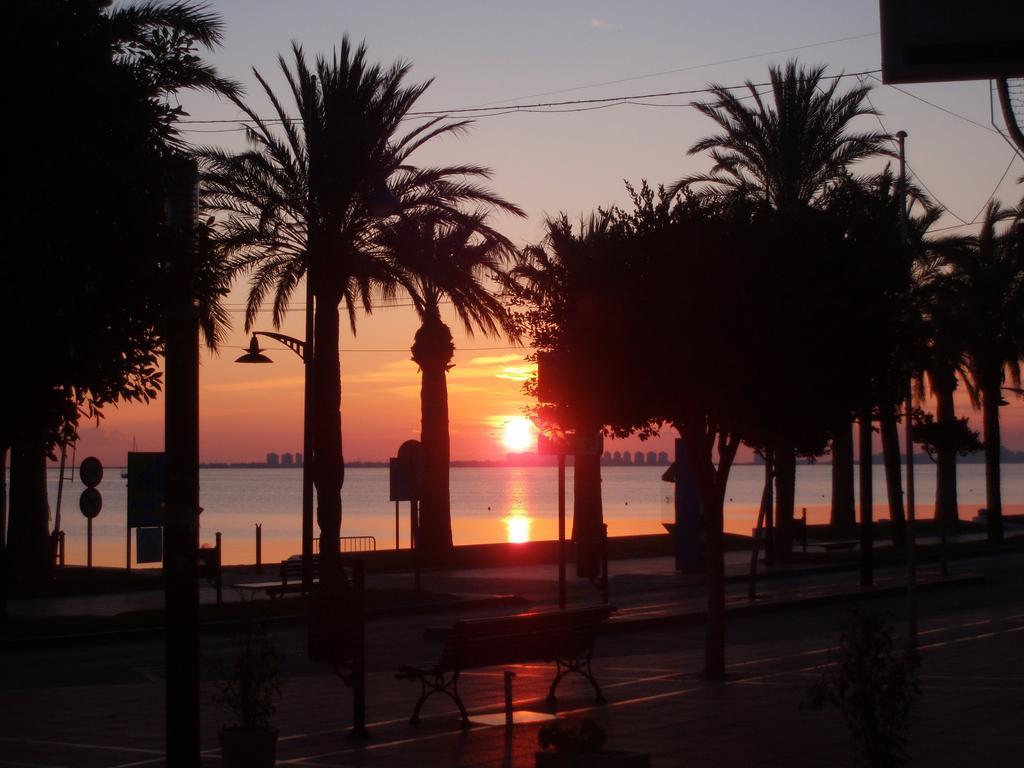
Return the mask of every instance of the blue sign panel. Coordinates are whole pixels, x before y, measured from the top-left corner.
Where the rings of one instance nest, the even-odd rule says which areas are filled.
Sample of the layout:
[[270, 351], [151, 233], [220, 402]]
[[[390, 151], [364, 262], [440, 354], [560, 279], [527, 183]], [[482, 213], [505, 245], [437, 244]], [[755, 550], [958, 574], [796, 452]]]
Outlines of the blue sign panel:
[[164, 519], [166, 476], [166, 461], [164, 452], [128, 452], [127, 473], [127, 527], [150, 527], [163, 525]]

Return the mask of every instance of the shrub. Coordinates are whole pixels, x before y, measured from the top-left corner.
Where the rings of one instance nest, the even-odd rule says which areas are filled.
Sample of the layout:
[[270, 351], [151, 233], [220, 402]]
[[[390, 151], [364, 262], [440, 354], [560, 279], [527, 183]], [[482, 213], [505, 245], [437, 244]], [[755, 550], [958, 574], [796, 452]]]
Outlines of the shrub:
[[907, 762], [907, 733], [912, 705], [920, 690], [918, 679], [920, 656], [915, 649], [899, 650], [892, 625], [877, 615], [862, 613], [854, 608], [850, 613], [837, 650], [831, 654], [836, 669], [826, 672], [808, 691], [810, 704], [817, 708], [826, 703], [835, 705], [843, 716], [852, 737], [861, 762], [873, 768], [894, 768]]

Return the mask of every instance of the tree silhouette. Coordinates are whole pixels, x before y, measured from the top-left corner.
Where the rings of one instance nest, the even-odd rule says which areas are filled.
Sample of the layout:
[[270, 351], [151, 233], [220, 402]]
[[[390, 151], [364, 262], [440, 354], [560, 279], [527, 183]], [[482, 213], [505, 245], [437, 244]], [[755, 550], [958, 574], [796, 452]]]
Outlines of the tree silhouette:
[[411, 296], [421, 324], [415, 335], [411, 356], [421, 370], [421, 443], [423, 447], [423, 486], [420, 499], [417, 545], [429, 556], [442, 554], [452, 546], [449, 485], [450, 438], [449, 433], [447, 375], [455, 349], [451, 331], [441, 318], [441, 303], [449, 302], [468, 336], [479, 330], [489, 336], [515, 336], [515, 328], [496, 290], [515, 251], [510, 241], [490, 227], [481, 211], [456, 219], [431, 212], [400, 217], [381, 230], [378, 243], [399, 269], [399, 278]]
[[[1002, 401], [1002, 387], [1007, 377], [1019, 389], [1021, 378], [1022, 341], [1024, 337], [1024, 248], [1020, 247], [1024, 235], [1019, 217], [993, 200], [987, 205], [981, 230], [977, 236], [963, 239], [959, 247], [949, 247], [944, 250], [958, 284], [958, 295], [965, 305], [964, 326], [969, 374], [966, 384], [973, 403], [982, 409], [985, 458], [987, 522], [989, 540], [995, 544], [1003, 538], [1002, 521], [999, 406]], [[1010, 226], [1000, 231], [1000, 225], [1010, 221]]]
[[[670, 191], [698, 188], [709, 194], [760, 201], [785, 217], [800, 216], [802, 210], [819, 202], [823, 193], [844, 178], [850, 166], [863, 159], [890, 152], [884, 146], [887, 135], [877, 132], [853, 132], [850, 125], [856, 118], [877, 114], [867, 101], [870, 86], [860, 84], [840, 93], [839, 78], [826, 79], [824, 66], [804, 68], [792, 60], [783, 67], [769, 67], [770, 90], [763, 94], [754, 83], [746, 81], [747, 96], [741, 97], [722, 85], [711, 85], [713, 100], [693, 105], [722, 129], [721, 133], [704, 138], [690, 147], [689, 154], [708, 152], [714, 164], [708, 172], [688, 176], [675, 183]], [[776, 475], [777, 556], [781, 559], [789, 558], [795, 497], [795, 453], [792, 445], [772, 445]], [[799, 229], [796, 218], [787, 226], [795, 237]]]
[[[11, 335], [10, 372], [0, 380], [0, 392], [10, 406], [0, 421], [0, 446], [12, 448], [10, 538], [11, 572], [28, 585], [38, 581], [50, 560], [44, 461], [56, 444], [75, 440], [81, 418], [98, 419], [107, 405], [124, 400], [150, 400], [162, 384], [156, 358], [161, 351], [165, 264], [178, 243], [164, 222], [164, 188], [166, 164], [183, 148], [173, 129], [181, 109], [169, 105], [175, 92], [192, 87], [230, 95], [236, 85], [217, 76], [195, 52], [219, 44], [223, 30], [217, 16], [189, 3], [124, 5], [110, 11], [101, 0], [13, 2], [8, 52], [17, 59], [34, 62], [9, 83], [9, 96], [35, 117], [32, 130], [22, 133], [19, 151], [9, 158], [10, 176], [20, 190], [8, 212], [23, 225], [13, 235], [12, 252], [31, 256], [19, 265], [19, 280], [4, 282], [0, 299], [6, 329], [31, 328]], [[211, 319], [218, 319], [215, 265], [207, 263], [196, 285], [208, 291]]]
[[469, 204], [519, 211], [479, 183], [490, 176], [486, 168], [470, 165], [420, 168], [412, 164], [412, 153], [435, 138], [461, 134], [469, 123], [434, 117], [400, 135], [403, 121], [432, 81], [406, 85], [411, 66], [401, 61], [386, 68], [368, 63], [365, 45], [352, 46], [346, 35], [331, 56], [319, 56], [311, 66], [299, 44], [293, 44], [292, 64], [278, 57], [299, 120], [288, 109], [259, 72], [254, 73], [273, 108], [277, 121], [267, 121], [239, 98], [234, 101], [248, 117], [247, 137], [251, 148], [235, 156], [215, 149], [205, 150], [205, 198], [209, 206], [225, 215], [219, 226], [218, 246], [231, 257], [234, 271], [251, 275], [245, 327], [250, 329], [260, 308], [271, 294], [275, 327], [281, 323], [293, 294], [304, 278], [312, 282], [316, 310], [312, 369], [316, 415], [312, 458], [321, 540], [322, 579], [325, 587], [337, 577], [344, 474], [341, 425], [340, 312], [343, 306], [354, 334], [359, 311], [371, 312], [375, 298], [390, 299], [401, 286], [400, 270], [374, 242], [383, 221], [372, 202], [386, 184], [409, 216], [428, 209], [455, 220], [461, 217], [460, 205]]

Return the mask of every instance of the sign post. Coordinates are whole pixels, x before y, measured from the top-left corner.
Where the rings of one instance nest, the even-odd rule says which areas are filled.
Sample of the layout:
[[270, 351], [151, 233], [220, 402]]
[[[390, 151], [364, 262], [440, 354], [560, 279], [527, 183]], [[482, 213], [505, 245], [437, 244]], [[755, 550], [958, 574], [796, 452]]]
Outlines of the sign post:
[[79, 470], [79, 476], [87, 487], [81, 494], [79, 502], [80, 510], [87, 520], [87, 569], [92, 570], [92, 527], [93, 519], [98, 515], [102, 508], [102, 496], [97, 487], [103, 478], [103, 468], [101, 462], [96, 458], [91, 456], [83, 460]]

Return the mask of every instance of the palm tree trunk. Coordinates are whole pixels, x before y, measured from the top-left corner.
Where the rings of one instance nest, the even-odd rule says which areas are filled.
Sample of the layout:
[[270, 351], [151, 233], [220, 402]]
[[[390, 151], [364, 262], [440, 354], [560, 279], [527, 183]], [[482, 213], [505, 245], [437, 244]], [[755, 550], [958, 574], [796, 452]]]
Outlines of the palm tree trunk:
[[[958, 510], [956, 464], [957, 451], [947, 445], [939, 445], [936, 451], [936, 481], [935, 518], [943, 527], [956, 525], [958, 521]], [[937, 403], [936, 412], [938, 425], [951, 426], [956, 420], [953, 396], [956, 381], [951, 374], [947, 376], [944, 372], [935, 374], [933, 381]]]
[[891, 537], [895, 548], [901, 551], [905, 548], [906, 536], [906, 525], [903, 502], [900, 447], [895, 410], [889, 406], [881, 406], [879, 419], [890, 521]]
[[859, 419], [859, 465], [861, 525], [860, 532], [861, 584], [866, 586], [873, 583], [873, 543], [874, 539], [873, 520], [873, 479], [872, 446], [873, 437], [871, 419], [871, 408], [866, 408], [861, 411]]
[[795, 487], [796, 455], [792, 448], [780, 448], [775, 454], [776, 512], [776, 558], [778, 562], [787, 562], [791, 559], [792, 549], [794, 511], [795, 503]]
[[313, 476], [317, 497], [317, 519], [320, 530], [320, 579], [323, 591], [329, 594], [336, 594], [342, 577], [340, 566], [340, 528], [342, 516], [341, 490], [344, 482], [340, 407], [341, 403], [339, 302], [332, 296], [317, 296], [315, 318], [313, 372], [315, 399]]
[[20, 435], [12, 441], [11, 456], [10, 505], [6, 553], [9, 580], [14, 594], [29, 592], [46, 581], [51, 569], [49, 527], [49, 509], [46, 484], [46, 452], [44, 440]]
[[998, 376], [990, 377], [996, 383], [988, 383], [983, 387], [982, 394], [986, 492], [987, 528], [989, 542], [994, 544], [1002, 542], [1003, 536], [1001, 494], [1001, 445], [999, 415], [998, 411], [1001, 395]]
[[427, 558], [435, 558], [451, 549], [453, 545], [450, 510], [449, 468], [450, 460], [449, 414], [446, 376], [453, 353], [452, 337], [450, 331], [437, 315], [429, 315], [424, 320], [416, 335], [413, 347], [413, 359], [421, 367], [421, 442], [423, 449], [424, 470], [419, 512], [420, 521], [417, 545]]
[[832, 502], [830, 524], [833, 530], [847, 534], [856, 527], [856, 516], [854, 492], [854, 453], [852, 423], [837, 430], [832, 445]]

